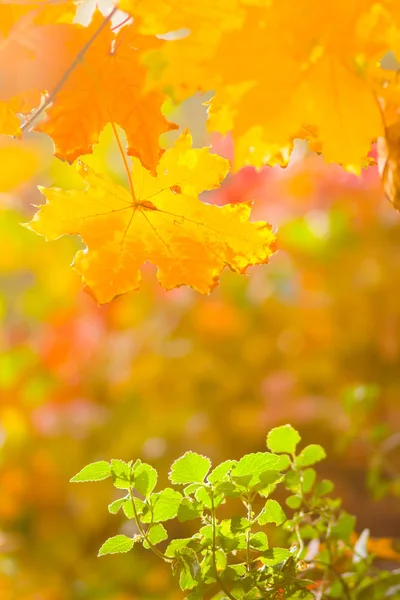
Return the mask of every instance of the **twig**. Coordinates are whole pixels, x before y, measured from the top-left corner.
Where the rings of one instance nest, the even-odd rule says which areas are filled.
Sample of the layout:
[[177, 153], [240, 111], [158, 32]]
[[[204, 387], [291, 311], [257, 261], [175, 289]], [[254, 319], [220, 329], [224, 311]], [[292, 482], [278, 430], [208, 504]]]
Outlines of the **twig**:
[[213, 542], [212, 547], [213, 565], [214, 567], [216, 580], [222, 590], [230, 600], [237, 600], [227, 589], [219, 576], [217, 569], [216, 554], [216, 525], [215, 510], [213, 494], [211, 492], [211, 501], [212, 509], [211, 507], [212, 527], [212, 534]]
[[117, 11], [117, 7], [114, 7], [110, 14], [106, 17], [98, 29], [94, 33], [82, 48], [56, 85], [52, 92], [48, 95], [45, 101], [41, 107], [21, 125], [21, 131], [23, 131], [32, 125], [34, 121], [38, 118], [53, 101], [71, 74], [83, 58], [90, 47], [98, 36], [111, 20], [114, 15]]
[[132, 505], [136, 524], [140, 533], [149, 546], [155, 554], [165, 561], [169, 562], [173, 562], [172, 558], [167, 556], [161, 552], [153, 545], [149, 539], [147, 534], [144, 530], [140, 522], [138, 513], [137, 512], [131, 485], [129, 483], [129, 492]]

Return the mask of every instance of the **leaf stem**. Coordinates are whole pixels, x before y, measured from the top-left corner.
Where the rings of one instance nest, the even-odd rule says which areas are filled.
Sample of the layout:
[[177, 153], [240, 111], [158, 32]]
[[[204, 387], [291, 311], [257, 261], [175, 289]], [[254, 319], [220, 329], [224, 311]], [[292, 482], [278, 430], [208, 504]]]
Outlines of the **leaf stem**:
[[[246, 556], [247, 568], [248, 572], [250, 572], [252, 567], [251, 564], [250, 549], [251, 527], [249, 527], [246, 533]], [[247, 509], [247, 518], [251, 523], [252, 513], [252, 499], [250, 493], [248, 497], [247, 496], [247, 501], [245, 505]]]
[[73, 71], [82, 60], [88, 50], [95, 40], [107, 25], [118, 10], [116, 6], [115, 6], [108, 16], [107, 15], [102, 23], [85, 44], [76, 56], [75, 58], [56, 85], [52, 92], [48, 95], [44, 103], [38, 108], [36, 112], [27, 119], [21, 126], [21, 131], [23, 131], [32, 125], [35, 120], [40, 116], [53, 101]]
[[125, 152], [123, 148], [114, 122], [110, 118], [110, 123], [117, 143], [118, 147], [124, 166], [127, 176], [131, 194], [133, 202], [136, 202], [135, 194], [131, 175], [130, 170]]
[[124, 167], [126, 173], [133, 202], [135, 205], [136, 201], [132, 178], [128, 162], [117, 130], [110, 111], [106, 101], [105, 102], [106, 95], [99, 81], [97, 80], [95, 75], [85, 61], [82, 62], [93, 82], [93, 86], [97, 87], [98, 93], [98, 97], [102, 99], [104, 108], [108, 116], [108, 120], [112, 128], [113, 132]]
[[140, 522], [135, 503], [132, 488], [132, 487], [129, 483], [129, 493], [133, 509], [134, 516], [136, 524], [140, 533], [149, 546], [152, 551], [160, 558], [167, 562], [173, 562], [172, 558], [167, 556], [161, 552], [153, 545], [149, 539], [147, 534], [144, 530]]
[[221, 579], [219, 575], [217, 570], [216, 551], [216, 520], [214, 500], [213, 494], [211, 491], [210, 495], [211, 499], [211, 513], [212, 535], [212, 549], [213, 565], [214, 567], [216, 580], [222, 590], [230, 600], [237, 600], [227, 589]]

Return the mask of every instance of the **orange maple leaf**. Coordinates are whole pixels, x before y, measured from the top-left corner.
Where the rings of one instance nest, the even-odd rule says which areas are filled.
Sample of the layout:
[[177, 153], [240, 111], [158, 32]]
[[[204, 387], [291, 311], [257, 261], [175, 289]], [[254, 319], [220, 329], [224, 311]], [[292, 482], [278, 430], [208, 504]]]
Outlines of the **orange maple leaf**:
[[[37, 130], [48, 133], [55, 143], [57, 157], [73, 162], [79, 155], [90, 153], [105, 125], [110, 122], [120, 125], [127, 134], [128, 154], [139, 157], [144, 165], [154, 172], [162, 151], [159, 146], [159, 134], [177, 127], [167, 121], [160, 110], [165, 97], [159, 90], [145, 91], [146, 67], [141, 64], [142, 53], [158, 47], [164, 43], [153, 36], [143, 36], [137, 33], [136, 24], [123, 27], [116, 34], [112, 29], [109, 20], [96, 12], [89, 26], [59, 23], [54, 12], [58, 6], [52, 6], [53, 13], [49, 14], [31, 9], [31, 5], [24, 5], [26, 13], [10, 27], [4, 28], [8, 35], [4, 37], [0, 63], [2, 78], [0, 85], [0, 132], [16, 134], [19, 130], [16, 112], [26, 114], [39, 104], [41, 94], [46, 91], [52, 101], [44, 122], [37, 125]], [[12, 12], [3, 14], [10, 16], [9, 26], [14, 14], [19, 15], [20, 5], [12, 6]], [[66, 20], [64, 13], [59, 13], [59, 20]], [[5, 8], [0, 5], [0, 18]]]
[[94, 39], [93, 38], [102, 26], [104, 19], [100, 13], [96, 13], [89, 27], [75, 26], [68, 41], [70, 57], [76, 57], [88, 41], [92, 40], [79, 64], [75, 67], [61, 88], [48, 112], [45, 122], [36, 129], [48, 133], [56, 144], [56, 156], [72, 161], [82, 154], [90, 153], [105, 125], [110, 122], [121, 126], [126, 131], [128, 146], [128, 154], [139, 158], [145, 167], [154, 172], [162, 151], [159, 146], [159, 134], [177, 127], [165, 119], [161, 111], [164, 95], [159, 91], [145, 91], [146, 68], [141, 64], [141, 51], [157, 47], [164, 43], [153, 36], [142, 36], [138, 34], [135, 25], [129, 25], [123, 28], [115, 35], [108, 23]]
[[54, 240], [65, 234], [79, 234], [88, 247], [75, 256], [74, 267], [81, 274], [86, 285], [99, 303], [105, 303], [118, 295], [138, 288], [141, 280], [140, 268], [146, 261], [158, 266], [158, 280], [166, 290], [186, 284], [203, 293], [207, 293], [217, 284], [219, 276], [225, 266], [243, 274], [250, 265], [266, 263], [275, 249], [275, 237], [266, 222], [249, 222], [251, 203], [246, 203], [217, 207], [201, 202], [197, 197], [202, 190], [216, 188], [228, 173], [228, 161], [211, 153], [208, 148], [192, 149], [192, 138], [186, 130], [172, 148], [164, 153], [157, 168], [157, 177], [152, 176], [137, 159], [133, 159], [132, 188], [131, 193], [104, 175], [97, 174], [80, 162], [76, 166], [86, 185], [84, 190], [41, 189], [47, 200], [27, 227], [45, 236], [47, 240]]

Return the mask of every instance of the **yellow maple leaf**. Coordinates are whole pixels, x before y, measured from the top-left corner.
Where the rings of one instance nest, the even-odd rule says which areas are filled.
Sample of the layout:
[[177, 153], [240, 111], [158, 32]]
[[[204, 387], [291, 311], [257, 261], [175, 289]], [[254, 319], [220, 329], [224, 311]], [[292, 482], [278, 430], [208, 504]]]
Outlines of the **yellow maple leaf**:
[[[235, 169], [249, 163], [258, 166], [268, 163], [268, 153], [263, 148], [288, 148], [306, 125], [316, 130], [316, 136], [327, 161], [339, 162], [358, 172], [374, 139], [382, 134], [383, 126], [380, 111], [373, 93], [369, 88], [356, 59], [367, 51], [376, 53], [383, 48], [373, 46], [367, 35], [372, 26], [372, 16], [368, 26], [362, 20], [373, 8], [373, 1], [341, 0], [328, 7], [326, 2], [316, 3], [312, 0], [301, 0], [294, 4], [289, 0], [269, 3], [262, 8], [250, 7], [240, 35], [233, 31], [224, 34], [208, 67], [219, 73], [219, 83], [213, 87], [217, 91], [210, 108], [210, 128], [219, 131], [226, 127], [226, 114], [230, 114], [233, 137], [236, 143]], [[376, 63], [376, 54], [367, 56], [371, 63]], [[258, 127], [256, 136], [248, 135], [254, 127]]]
[[140, 28], [143, 33], [149, 34], [161, 34], [187, 28], [192, 32], [205, 26], [211, 27], [216, 24], [223, 29], [239, 27], [243, 18], [243, 14], [239, 0], [195, 0], [188, 0], [184, 2], [178, 0], [126, 0], [118, 0], [118, 7], [134, 17], [140, 19]]
[[27, 226], [32, 230], [45, 236], [47, 240], [54, 240], [65, 234], [79, 234], [88, 247], [75, 256], [74, 265], [98, 303], [106, 303], [116, 296], [138, 288], [141, 280], [140, 268], [146, 261], [158, 266], [158, 280], [166, 290], [186, 284], [203, 293], [207, 293], [217, 284], [221, 271], [227, 266], [242, 274], [249, 266], [268, 262], [269, 257], [275, 250], [275, 236], [266, 222], [249, 222], [251, 202], [220, 207], [207, 204], [199, 200], [198, 196], [201, 191], [218, 187], [228, 172], [228, 161], [210, 152], [208, 148], [193, 149], [190, 133], [186, 130], [177, 141], [174, 147], [164, 153], [159, 163], [156, 176], [152, 176], [137, 159], [133, 159], [132, 186], [131, 193], [104, 175], [98, 175], [81, 162], [76, 163], [86, 187], [82, 190], [41, 189], [47, 200]]

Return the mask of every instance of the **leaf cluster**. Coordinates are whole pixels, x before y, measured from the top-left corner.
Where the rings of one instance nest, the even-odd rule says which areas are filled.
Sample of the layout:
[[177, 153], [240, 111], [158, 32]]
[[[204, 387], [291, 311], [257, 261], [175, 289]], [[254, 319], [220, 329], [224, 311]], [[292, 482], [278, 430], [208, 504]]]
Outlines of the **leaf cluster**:
[[[318, 481], [314, 465], [326, 457], [321, 445], [311, 444], [297, 451], [301, 436], [291, 425], [285, 425], [271, 430], [266, 439], [267, 451], [245, 454], [240, 460], [227, 460], [213, 468], [210, 459], [194, 452], [187, 452], [173, 463], [168, 478], [172, 486], [155, 492], [158, 476], [154, 467], [139, 460], [127, 462], [121, 460], [101, 461], [88, 465], [72, 478], [72, 482], [99, 481], [111, 477], [115, 487], [127, 493], [109, 504], [108, 511], [113, 514], [123, 511], [126, 518], [135, 522], [138, 533], [132, 536], [118, 534], [106, 540], [99, 550], [99, 556], [130, 551], [138, 543], [151, 550], [161, 559], [170, 564], [188, 600], [197, 600], [222, 595], [232, 600], [339, 598], [358, 600], [395, 597], [400, 585], [400, 573], [377, 572], [367, 551], [368, 531], [364, 531], [354, 545], [355, 518], [341, 509], [340, 500], [331, 498], [332, 482], [325, 480]], [[193, 535], [185, 538], [170, 539], [164, 523], [175, 519], [181, 523], [194, 520], [198, 522], [198, 529]], [[229, 510], [226, 505], [242, 507], [238, 510]], [[281, 540], [279, 546], [273, 542], [277, 539]], [[281, 499], [283, 491], [286, 507]]]

